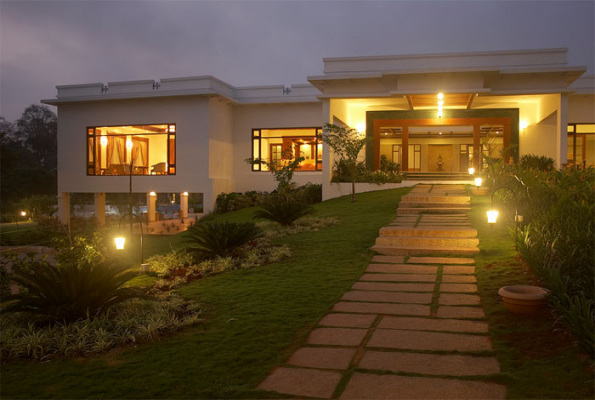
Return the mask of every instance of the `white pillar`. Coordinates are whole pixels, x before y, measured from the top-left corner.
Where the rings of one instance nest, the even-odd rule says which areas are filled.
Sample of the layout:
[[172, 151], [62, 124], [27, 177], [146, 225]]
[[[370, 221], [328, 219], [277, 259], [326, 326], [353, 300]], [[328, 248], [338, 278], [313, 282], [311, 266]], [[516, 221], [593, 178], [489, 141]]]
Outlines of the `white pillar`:
[[189, 196], [188, 192], [182, 192], [184, 193], [180, 193], [180, 217], [183, 218], [187, 218], [188, 216], [188, 196]]
[[156, 194], [155, 192], [151, 192], [147, 194], [147, 220], [148, 222], [152, 222], [156, 220]]
[[568, 95], [562, 92], [559, 96], [557, 115], [556, 140], [557, 138], [556, 153], [556, 167], [559, 168], [567, 164], [567, 158], [568, 118]]
[[59, 196], [57, 197], [58, 201], [58, 218], [62, 224], [69, 224], [70, 220], [70, 192], [64, 192]]
[[[332, 169], [333, 165], [332, 160], [332, 153], [330, 148], [328, 144], [323, 143], [323, 150], [322, 173], [322, 180], [323, 200], [331, 199], [331, 191]], [[330, 99], [322, 99], [322, 111], [323, 123], [333, 123], [331, 111]]]
[[106, 197], [105, 193], [94, 193], [94, 210], [97, 226], [101, 226], [105, 225], [105, 201]]

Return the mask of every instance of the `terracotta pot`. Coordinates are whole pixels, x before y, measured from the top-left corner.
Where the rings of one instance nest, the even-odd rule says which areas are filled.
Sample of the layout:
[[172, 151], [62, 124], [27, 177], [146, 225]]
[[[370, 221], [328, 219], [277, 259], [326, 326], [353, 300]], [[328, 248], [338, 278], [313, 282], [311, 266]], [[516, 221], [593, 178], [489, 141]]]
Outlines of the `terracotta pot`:
[[541, 287], [524, 285], [512, 285], [501, 288], [498, 293], [503, 298], [504, 306], [509, 312], [517, 314], [531, 314], [537, 312], [542, 309], [546, 302], [549, 291]]

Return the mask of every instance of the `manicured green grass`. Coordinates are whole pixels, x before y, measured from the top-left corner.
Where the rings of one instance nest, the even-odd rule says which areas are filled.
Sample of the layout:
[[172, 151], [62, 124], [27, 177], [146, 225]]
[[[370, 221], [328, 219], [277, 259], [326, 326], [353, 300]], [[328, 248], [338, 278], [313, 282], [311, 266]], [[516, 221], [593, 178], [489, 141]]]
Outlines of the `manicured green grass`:
[[[205, 324], [191, 328], [155, 343], [147, 343], [87, 360], [61, 360], [44, 363], [19, 362], [1, 366], [1, 396], [7, 398], [255, 398], [271, 395], [254, 389], [276, 365], [285, 360], [303, 342], [316, 323], [364, 271], [372, 256], [371, 248], [380, 228], [394, 219], [397, 202], [408, 189], [400, 189], [359, 194], [357, 203], [350, 203], [348, 196], [315, 205], [316, 216], [337, 216], [342, 223], [316, 232], [309, 232], [281, 238], [278, 242], [287, 244], [292, 248], [293, 256], [281, 262], [250, 270], [235, 271], [194, 282], [179, 291], [184, 297], [201, 302], [205, 309]], [[147, 253], [168, 249], [170, 240], [174, 247], [178, 245], [181, 235], [166, 238], [152, 238], [147, 243]], [[220, 220], [250, 221], [253, 210], [245, 209], [216, 217]]]
[[531, 398], [593, 398], [593, 376], [584, 357], [574, 345], [572, 339], [562, 326], [555, 324], [555, 319], [549, 309], [535, 316], [525, 317], [507, 313], [497, 292], [501, 287], [514, 284], [540, 284], [536, 278], [523, 263], [514, 248], [514, 244], [508, 226], [515, 227], [510, 215], [501, 215], [497, 226], [488, 226], [486, 215], [490, 202], [488, 196], [472, 196], [472, 209], [469, 215], [473, 226], [478, 230], [480, 241], [480, 253], [476, 257], [478, 284], [483, 305], [485, 309], [494, 348], [502, 370], [501, 378], [508, 388], [508, 399]]

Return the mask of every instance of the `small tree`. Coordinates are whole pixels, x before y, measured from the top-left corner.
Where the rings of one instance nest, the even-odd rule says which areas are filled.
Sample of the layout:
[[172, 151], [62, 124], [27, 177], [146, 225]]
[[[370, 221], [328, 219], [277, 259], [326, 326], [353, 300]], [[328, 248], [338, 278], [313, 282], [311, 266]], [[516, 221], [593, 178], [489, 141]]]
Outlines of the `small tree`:
[[323, 132], [322, 140], [331, 147], [334, 153], [341, 160], [348, 171], [351, 177], [352, 184], [351, 201], [355, 203], [355, 184], [357, 176], [358, 166], [358, 157], [360, 152], [369, 141], [365, 134], [354, 129], [341, 127], [336, 125], [326, 123]]
[[300, 157], [293, 159], [291, 157], [291, 152], [287, 151], [283, 155], [282, 159], [286, 161], [279, 164], [259, 158], [252, 158], [246, 159], [246, 162], [252, 165], [258, 164], [266, 166], [274, 176], [276, 181], [278, 182], [278, 192], [283, 193], [289, 191], [291, 183], [295, 170], [302, 168], [298, 165], [306, 159], [304, 157]]

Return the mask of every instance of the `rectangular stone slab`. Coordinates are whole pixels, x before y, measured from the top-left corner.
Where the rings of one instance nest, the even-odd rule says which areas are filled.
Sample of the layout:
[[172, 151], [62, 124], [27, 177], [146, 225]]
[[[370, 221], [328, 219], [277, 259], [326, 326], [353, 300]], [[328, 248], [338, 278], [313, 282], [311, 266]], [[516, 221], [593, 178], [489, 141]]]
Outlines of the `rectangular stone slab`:
[[348, 314], [338, 313], [336, 314], [329, 314], [324, 317], [318, 324], [323, 326], [340, 327], [365, 328], [369, 328], [373, 323], [377, 315]]
[[477, 293], [478, 289], [476, 284], [466, 284], [460, 283], [462, 284], [452, 283], [442, 283], [439, 288], [440, 292], [451, 293]]
[[322, 371], [313, 369], [295, 368], [285, 368], [281, 367], [274, 370], [257, 388], [262, 390], [271, 391], [298, 396], [302, 396], [324, 398], [331, 398], [334, 391], [342, 376], [341, 373], [332, 371]]
[[372, 262], [377, 263], [389, 263], [399, 264], [404, 262], [404, 256], [390, 256], [376, 255], [372, 257]]
[[348, 369], [351, 361], [356, 352], [356, 348], [336, 348], [314, 347], [303, 347], [294, 352], [286, 364], [303, 367], [329, 369]]
[[479, 305], [481, 300], [478, 295], [462, 294], [447, 294], [441, 293], [439, 299], [439, 305]]
[[475, 276], [471, 275], [443, 275], [442, 278], [442, 282], [445, 283], [475, 283], [477, 282], [477, 278]]
[[307, 343], [311, 344], [320, 345], [352, 346], [359, 346], [367, 332], [367, 329], [347, 328], [315, 328], [310, 334]]
[[387, 329], [417, 330], [426, 331], [464, 332], [475, 333], [488, 333], [488, 324], [483, 321], [476, 321], [449, 319], [401, 317], [384, 316], [378, 326], [378, 328]]
[[479, 399], [500, 400], [506, 398], [506, 388], [498, 384], [464, 380], [437, 378], [415, 377], [392, 375], [380, 375], [355, 372], [347, 385], [340, 398], [345, 399], [392, 399], [399, 400], [404, 399], [450, 399], [473, 400]]
[[415, 304], [431, 304], [433, 293], [405, 293], [378, 291], [351, 291], [344, 294], [341, 298], [341, 300], [353, 301], [376, 302], [398, 303]]
[[407, 261], [408, 264], [475, 264], [475, 260], [471, 258], [451, 257], [410, 257]]
[[448, 355], [426, 354], [394, 352], [366, 351], [357, 368], [385, 371], [417, 373], [419, 374], [432, 375], [469, 376], [488, 375], [500, 372], [499, 363], [494, 357], [480, 357], [457, 355]]
[[375, 274], [365, 274], [361, 276], [360, 281], [369, 281], [392, 282], [436, 282], [436, 275], [420, 274], [383, 274], [377, 273]]
[[340, 312], [362, 313], [369, 314], [409, 315], [422, 316], [430, 316], [430, 306], [413, 304], [400, 304], [378, 303], [354, 302], [338, 302], [333, 307], [333, 311]]
[[378, 291], [386, 291], [409, 292], [433, 292], [435, 284], [431, 283], [428, 284], [424, 283], [388, 283], [366, 282], [355, 282], [351, 289], [361, 290]]
[[410, 274], [408, 273], [417, 274], [436, 274], [438, 267], [434, 266], [417, 265], [399, 264], [371, 264], [367, 267], [366, 272], [385, 273]]
[[475, 266], [444, 266], [443, 269], [443, 274], [474, 274], [475, 272]]
[[381, 329], [377, 329], [365, 347], [389, 348], [400, 349], [432, 351], [492, 351], [492, 346], [488, 336], [467, 335], [463, 334], [398, 330]]
[[440, 306], [437, 311], [436, 316], [440, 318], [467, 318], [476, 319], [485, 318], [485, 314], [482, 308], [478, 307], [467, 307], [445, 306]]

